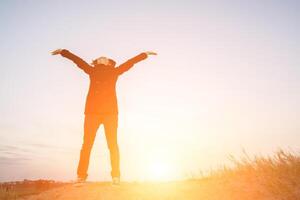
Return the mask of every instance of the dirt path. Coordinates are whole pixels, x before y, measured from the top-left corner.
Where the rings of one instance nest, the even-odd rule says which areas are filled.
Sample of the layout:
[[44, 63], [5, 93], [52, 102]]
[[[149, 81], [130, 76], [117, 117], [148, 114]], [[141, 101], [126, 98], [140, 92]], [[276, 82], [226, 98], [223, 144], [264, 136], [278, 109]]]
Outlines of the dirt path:
[[171, 183], [140, 184], [130, 183], [125, 183], [118, 186], [113, 186], [109, 183], [89, 183], [85, 185], [80, 187], [76, 187], [73, 185], [69, 185], [47, 191], [36, 195], [20, 198], [25, 200], [179, 200], [183, 199], [186, 200], [213, 199], [215, 198], [208, 198], [209, 192], [198, 182], [173, 182]]

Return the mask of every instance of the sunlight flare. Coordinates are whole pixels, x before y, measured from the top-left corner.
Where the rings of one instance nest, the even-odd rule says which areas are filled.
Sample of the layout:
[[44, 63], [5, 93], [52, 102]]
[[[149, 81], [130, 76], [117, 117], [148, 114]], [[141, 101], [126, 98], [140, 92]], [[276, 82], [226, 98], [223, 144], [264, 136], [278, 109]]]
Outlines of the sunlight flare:
[[151, 161], [148, 166], [148, 170], [147, 174], [148, 176], [147, 178], [152, 181], [167, 181], [172, 179], [174, 174], [174, 171], [171, 164], [160, 160], [153, 160], [155, 161]]

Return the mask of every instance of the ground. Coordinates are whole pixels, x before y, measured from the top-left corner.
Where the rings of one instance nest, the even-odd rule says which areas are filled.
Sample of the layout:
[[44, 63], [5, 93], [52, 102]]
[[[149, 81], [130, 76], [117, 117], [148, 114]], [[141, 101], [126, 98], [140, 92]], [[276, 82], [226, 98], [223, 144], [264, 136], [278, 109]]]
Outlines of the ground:
[[159, 183], [123, 183], [119, 186], [113, 186], [109, 183], [87, 183], [86, 185], [79, 187], [72, 185], [68, 185], [46, 191], [39, 194], [20, 198], [18, 199], [35, 200], [46, 200], [50, 199], [61, 200], [126, 200], [174, 200], [185, 199], [183, 200], [215, 199], [219, 199], [216, 191], [212, 192], [200, 181], [183, 181], [179, 182]]
[[16, 185], [8, 183], [3, 183], [0, 188], [0, 200], [11, 200], [15, 199], [24, 200], [203, 200], [300, 200], [300, 156], [296, 154], [280, 151], [272, 157], [255, 157], [252, 159], [247, 155], [239, 160], [231, 158], [235, 166], [231, 168], [225, 167], [215, 171], [205, 177], [191, 180], [166, 182], [138, 183], [128, 183], [124, 182], [119, 186], [112, 186], [111, 183], [88, 183], [80, 187], [75, 187], [75, 185], [70, 183], [62, 183], [54, 181], [23, 181]]

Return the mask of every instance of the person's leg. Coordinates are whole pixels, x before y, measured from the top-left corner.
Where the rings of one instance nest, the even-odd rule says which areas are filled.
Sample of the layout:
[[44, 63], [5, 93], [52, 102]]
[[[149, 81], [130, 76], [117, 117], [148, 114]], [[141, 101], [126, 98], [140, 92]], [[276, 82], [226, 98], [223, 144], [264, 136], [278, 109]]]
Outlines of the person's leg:
[[116, 114], [112, 115], [109, 115], [105, 116], [103, 124], [104, 124], [105, 134], [107, 142], [108, 147], [110, 152], [111, 166], [112, 172], [111, 170], [111, 175], [113, 178], [116, 177], [120, 178], [120, 161], [119, 150], [117, 140], [117, 135], [118, 119], [118, 115]]
[[86, 115], [84, 121], [84, 133], [83, 142], [80, 154], [80, 158], [78, 166], [77, 171], [78, 178], [85, 180], [87, 177], [88, 176], [87, 172], [89, 164], [90, 154], [98, 128], [100, 123], [100, 118], [95, 115]]

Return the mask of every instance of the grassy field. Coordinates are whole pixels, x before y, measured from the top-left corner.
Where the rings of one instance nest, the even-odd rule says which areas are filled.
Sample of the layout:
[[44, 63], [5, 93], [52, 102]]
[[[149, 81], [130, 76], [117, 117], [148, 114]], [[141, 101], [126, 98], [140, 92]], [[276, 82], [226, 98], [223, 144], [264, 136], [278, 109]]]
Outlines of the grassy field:
[[47, 190], [49, 190], [58, 187], [64, 186], [68, 184], [69, 183], [58, 182], [50, 180], [25, 180], [23, 181], [0, 183], [0, 200], [5, 200], [18, 199], [18, 198], [27, 196], [31, 195], [35, 195]]
[[198, 200], [200, 199], [211, 200], [295, 200], [300, 199], [300, 156], [293, 154], [280, 151], [271, 157], [258, 157], [250, 158], [246, 155], [239, 159], [231, 158], [234, 166], [230, 168], [226, 167], [215, 171], [203, 178], [175, 182], [155, 183], [123, 183], [118, 187], [111, 186], [110, 183], [89, 183], [81, 187], [76, 187], [71, 184], [67, 184], [44, 191], [34, 195], [18, 195], [18, 191], [12, 192], [12, 196], [3, 198], [3, 190], [0, 199], [16, 199], [39, 200], [52, 200], [56, 199], [63, 200], [82, 200], [86, 199], [113, 200], [179, 200]]

